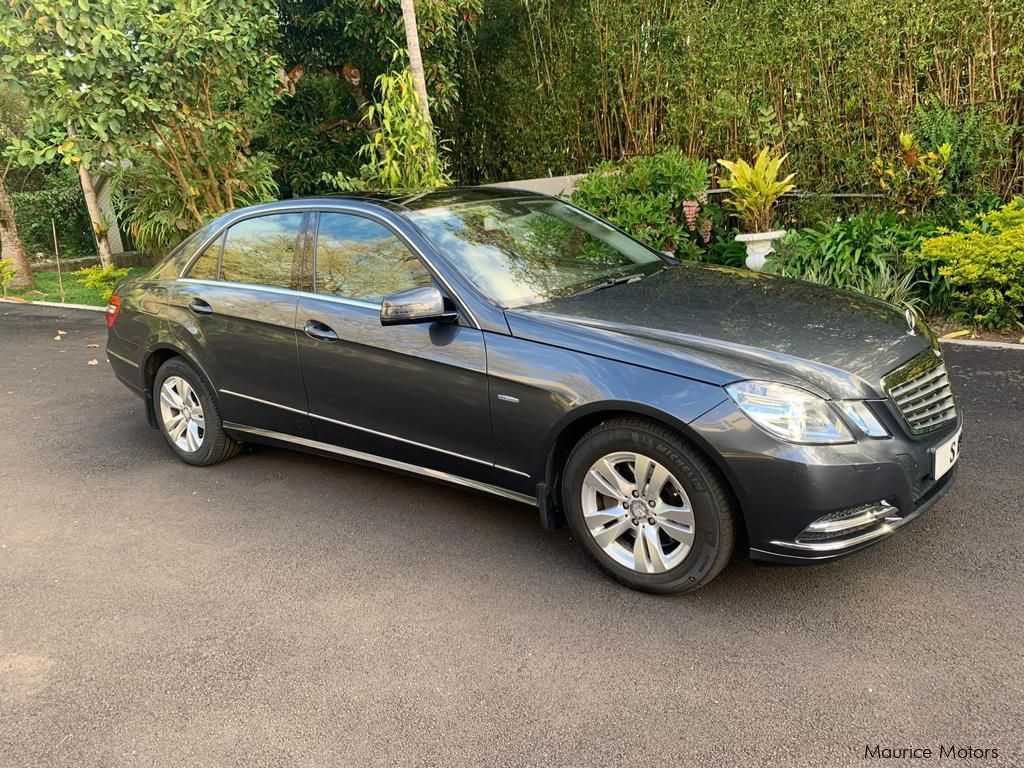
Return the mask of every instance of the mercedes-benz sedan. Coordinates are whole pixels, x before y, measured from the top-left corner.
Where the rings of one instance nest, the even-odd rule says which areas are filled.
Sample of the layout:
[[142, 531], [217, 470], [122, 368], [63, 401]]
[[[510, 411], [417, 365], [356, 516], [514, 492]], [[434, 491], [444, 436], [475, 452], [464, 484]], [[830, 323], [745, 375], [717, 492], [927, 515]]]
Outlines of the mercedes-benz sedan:
[[612, 576], [634, 588], [655, 592], [689, 591], [710, 582], [740, 545], [759, 561], [811, 563], [851, 553], [880, 540], [927, 509], [948, 490], [954, 478], [961, 423], [937, 342], [914, 316], [865, 296], [755, 272], [675, 261], [577, 208], [552, 198], [504, 189], [478, 188], [415, 195], [323, 198], [272, 203], [227, 213], [195, 233], [146, 276], [121, 284], [107, 309], [109, 360], [117, 376], [145, 399], [149, 421], [185, 463], [208, 466], [233, 456], [243, 441], [288, 446], [444, 481], [536, 506], [545, 527], [566, 523], [589, 555]]

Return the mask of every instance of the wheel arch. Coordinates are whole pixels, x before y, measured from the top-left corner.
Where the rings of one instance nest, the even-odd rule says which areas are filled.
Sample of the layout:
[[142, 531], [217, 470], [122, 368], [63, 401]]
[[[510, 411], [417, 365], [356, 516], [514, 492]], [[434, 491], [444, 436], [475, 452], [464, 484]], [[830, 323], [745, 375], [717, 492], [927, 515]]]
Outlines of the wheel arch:
[[154, 395], [154, 386], [155, 378], [161, 366], [169, 360], [178, 357], [189, 363], [205, 380], [220, 408], [219, 396], [210, 378], [201, 365], [186, 350], [168, 343], [158, 343], [149, 349], [141, 365], [144, 387], [144, 395], [147, 421], [154, 430], [159, 428], [156, 413]]
[[543, 489], [538, 491], [538, 502], [542, 523], [545, 528], [558, 528], [566, 524], [561, 499], [562, 470], [572, 450], [584, 435], [599, 424], [621, 417], [639, 417], [670, 429], [690, 443], [708, 459], [720, 476], [740, 519], [738, 529], [746, 534], [746, 517], [735, 486], [735, 478], [721, 454], [705, 439], [685, 422], [665, 412], [643, 404], [623, 402], [605, 402], [574, 410], [554, 431], [546, 447]]

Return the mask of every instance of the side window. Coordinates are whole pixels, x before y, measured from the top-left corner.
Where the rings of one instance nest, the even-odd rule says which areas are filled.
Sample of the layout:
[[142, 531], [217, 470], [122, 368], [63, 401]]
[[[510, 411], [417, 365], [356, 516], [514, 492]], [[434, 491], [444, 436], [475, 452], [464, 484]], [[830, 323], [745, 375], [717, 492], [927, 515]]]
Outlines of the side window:
[[223, 241], [223, 235], [210, 244], [193, 264], [186, 276], [194, 279], [217, 280], [221, 248]]
[[431, 276], [422, 263], [388, 228], [372, 220], [354, 215], [335, 213], [320, 213], [315, 255], [316, 273], [315, 288], [317, 292], [378, 303], [384, 296], [402, 290], [431, 284]]
[[300, 233], [304, 214], [300, 213], [268, 215], [242, 221], [234, 225], [227, 231], [221, 259], [220, 280], [264, 285], [299, 290], [299, 265], [295, 255], [297, 238]]

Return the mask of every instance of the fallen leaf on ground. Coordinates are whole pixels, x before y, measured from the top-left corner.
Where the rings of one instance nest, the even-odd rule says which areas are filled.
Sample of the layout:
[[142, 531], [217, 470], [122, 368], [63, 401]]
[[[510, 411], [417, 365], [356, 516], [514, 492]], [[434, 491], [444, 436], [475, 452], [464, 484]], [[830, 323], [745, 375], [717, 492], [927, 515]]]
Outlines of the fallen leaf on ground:
[[953, 339], [969, 335], [973, 332], [969, 329], [962, 329], [960, 330], [951, 332], [943, 335], [939, 338], [946, 339]]
[[92, 343], [94, 344], [88, 344], [87, 343], [86, 348], [92, 349], [97, 348], [100, 346], [97, 344]]
[[96, 359], [90, 359], [87, 364], [90, 365], [98, 365], [98, 360]]
[[53, 337], [53, 340], [60, 341], [62, 340], [62, 336], [58, 334], [57, 336]]
[[57, 333], [62, 336], [67, 334], [69, 332], [62, 330], [58, 330]]

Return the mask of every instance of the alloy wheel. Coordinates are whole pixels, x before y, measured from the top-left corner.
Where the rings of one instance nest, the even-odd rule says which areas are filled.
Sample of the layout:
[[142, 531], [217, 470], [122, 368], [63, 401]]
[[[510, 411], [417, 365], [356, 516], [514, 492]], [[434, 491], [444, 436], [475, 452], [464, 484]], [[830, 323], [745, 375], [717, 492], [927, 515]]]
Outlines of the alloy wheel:
[[648, 456], [635, 452], [615, 452], [602, 457], [595, 462], [586, 474], [581, 491], [583, 515], [587, 529], [604, 552], [617, 563], [636, 572], [650, 574], [667, 572], [682, 563], [693, 546], [695, 522], [692, 506], [680, 482], [666, 467]]
[[160, 392], [160, 411], [164, 430], [177, 448], [188, 453], [194, 453], [202, 446], [205, 435], [205, 423], [203, 409], [197, 394], [192, 387], [183, 377], [171, 376], [163, 381]]

